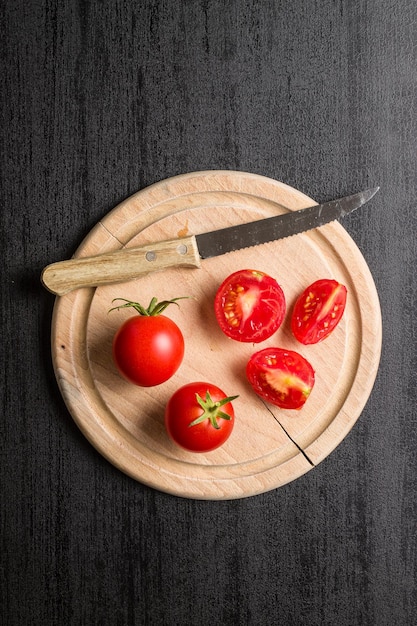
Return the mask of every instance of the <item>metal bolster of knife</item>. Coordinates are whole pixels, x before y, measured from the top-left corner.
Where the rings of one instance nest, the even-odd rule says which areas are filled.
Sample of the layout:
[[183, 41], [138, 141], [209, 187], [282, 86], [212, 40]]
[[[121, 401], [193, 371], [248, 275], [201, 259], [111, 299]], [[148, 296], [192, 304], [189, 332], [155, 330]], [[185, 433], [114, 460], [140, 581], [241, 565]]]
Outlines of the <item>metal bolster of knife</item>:
[[76, 258], [48, 265], [43, 271], [41, 281], [48, 290], [57, 295], [63, 295], [75, 289], [82, 287], [91, 287], [118, 282], [128, 281], [151, 272], [164, 270], [170, 267], [201, 267], [201, 262], [195, 238], [194, 235], [177, 239], [167, 240], [134, 248], [127, 248], [86, 258]]

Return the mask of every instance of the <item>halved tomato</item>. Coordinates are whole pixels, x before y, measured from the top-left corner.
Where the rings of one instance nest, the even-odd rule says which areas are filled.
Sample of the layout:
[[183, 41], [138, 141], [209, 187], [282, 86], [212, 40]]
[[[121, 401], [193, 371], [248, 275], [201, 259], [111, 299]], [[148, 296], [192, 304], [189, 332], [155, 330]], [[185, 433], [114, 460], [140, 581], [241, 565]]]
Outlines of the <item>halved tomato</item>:
[[254, 391], [261, 397], [268, 402], [284, 409], [300, 409], [304, 404], [312, 391], [315, 380], [315, 373], [310, 363], [299, 353], [279, 348], [270, 347], [257, 352], [250, 359], [247, 365], [246, 372], [247, 377]]
[[347, 295], [347, 291], [346, 287], [335, 280], [327, 279], [321, 279], [308, 286], [297, 300], [294, 307], [291, 320], [291, 329], [296, 339], [305, 345], [310, 344], [315, 344], [325, 339], [335, 328], [339, 322], [345, 309]]
[[285, 296], [281, 287], [275, 279], [261, 271], [248, 269], [244, 269], [233, 273], [225, 279], [218, 289], [214, 303], [216, 318], [222, 331], [229, 337], [240, 342], [251, 342], [258, 343], [266, 339], [276, 332], [284, 319], [286, 308]]

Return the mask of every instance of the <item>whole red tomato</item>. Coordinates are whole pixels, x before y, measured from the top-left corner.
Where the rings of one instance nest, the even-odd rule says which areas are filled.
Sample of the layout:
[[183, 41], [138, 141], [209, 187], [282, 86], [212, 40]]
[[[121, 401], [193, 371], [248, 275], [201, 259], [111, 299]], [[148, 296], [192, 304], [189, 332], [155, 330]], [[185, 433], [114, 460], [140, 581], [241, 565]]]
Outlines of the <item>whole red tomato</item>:
[[256, 270], [244, 269], [233, 273], [225, 279], [218, 289], [215, 298], [214, 305], [216, 318], [221, 329], [229, 337], [237, 341], [258, 343], [270, 337], [279, 327], [283, 321], [286, 309], [285, 297], [282, 289], [276, 280], [263, 272]]
[[318, 343], [328, 337], [338, 324], [342, 316], [345, 309], [347, 294], [346, 287], [335, 280], [325, 279], [320, 279], [311, 284], [299, 297], [296, 302], [293, 311], [291, 319], [291, 329], [296, 339], [305, 345]]
[[228, 397], [221, 389], [211, 383], [201, 382], [193, 382], [180, 387], [172, 396], [167, 404], [165, 412], [165, 425], [168, 434], [176, 444], [190, 451], [197, 452], [208, 452], [219, 447], [229, 438], [234, 426], [234, 410], [231, 403], [237, 396]]
[[158, 385], [169, 379], [177, 370], [182, 362], [184, 354], [184, 338], [178, 326], [169, 318], [160, 314], [174, 300], [159, 302], [153, 298], [147, 310], [138, 303], [127, 301], [114, 309], [132, 307], [140, 314], [125, 321], [116, 333], [112, 345], [113, 359], [119, 371], [128, 381], [140, 386], [147, 387]]
[[312, 390], [315, 380], [314, 370], [308, 361], [297, 352], [271, 347], [262, 350], [252, 355], [247, 365], [246, 373], [251, 386], [258, 395], [268, 402], [284, 409], [299, 409], [304, 405]]

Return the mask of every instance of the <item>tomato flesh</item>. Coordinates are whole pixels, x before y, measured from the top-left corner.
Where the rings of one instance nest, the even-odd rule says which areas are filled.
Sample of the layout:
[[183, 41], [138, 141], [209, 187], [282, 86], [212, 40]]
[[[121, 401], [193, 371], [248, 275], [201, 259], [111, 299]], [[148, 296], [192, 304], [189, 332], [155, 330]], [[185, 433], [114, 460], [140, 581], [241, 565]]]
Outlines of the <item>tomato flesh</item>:
[[250, 359], [247, 365], [246, 372], [247, 378], [256, 394], [268, 402], [281, 408], [288, 409], [300, 409], [304, 404], [312, 391], [315, 380], [315, 374], [311, 365], [303, 356], [296, 352], [277, 348], [270, 347], [255, 353]]
[[184, 341], [182, 333], [176, 324], [169, 318], [162, 315], [155, 316], [136, 316], [128, 319], [118, 330], [113, 341], [113, 359], [120, 373], [130, 382], [140, 386], [147, 387], [159, 385], [172, 377], [181, 364], [184, 354]]
[[291, 329], [296, 339], [305, 345], [310, 344], [315, 344], [326, 339], [339, 323], [345, 309], [347, 294], [346, 287], [335, 280], [326, 279], [322, 279], [313, 283], [308, 287], [304, 291], [297, 300], [294, 307], [291, 319]]
[[[218, 387], [210, 383], [202, 382], [193, 382], [180, 387], [171, 397], [166, 406], [165, 413], [165, 426], [168, 434], [175, 443], [186, 450], [199, 453], [212, 451], [225, 443], [231, 434], [234, 426], [234, 410], [231, 402], [222, 405], [216, 421], [218, 428], [213, 425], [209, 418], [193, 425], [191, 424], [205, 413], [196, 397], [205, 399], [208, 393], [213, 403], [220, 402], [227, 398], [226, 394]], [[222, 413], [230, 418], [224, 420]]]
[[214, 305], [216, 318], [221, 329], [229, 337], [237, 341], [258, 343], [266, 339], [276, 332], [284, 319], [286, 308], [285, 296], [282, 289], [276, 280], [263, 272], [256, 270], [243, 269], [233, 273], [225, 279], [218, 289], [215, 298]]

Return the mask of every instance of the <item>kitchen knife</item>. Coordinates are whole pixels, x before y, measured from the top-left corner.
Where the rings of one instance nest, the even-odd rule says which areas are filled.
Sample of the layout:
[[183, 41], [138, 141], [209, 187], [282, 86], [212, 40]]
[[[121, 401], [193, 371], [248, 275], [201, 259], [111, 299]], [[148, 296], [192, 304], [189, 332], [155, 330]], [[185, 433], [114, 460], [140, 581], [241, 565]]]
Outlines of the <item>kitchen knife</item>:
[[283, 238], [316, 228], [347, 215], [370, 200], [380, 188], [376, 187], [344, 198], [252, 222], [236, 225], [210, 232], [157, 242], [134, 248], [126, 248], [90, 257], [76, 258], [48, 265], [42, 272], [41, 281], [48, 290], [57, 295], [63, 295], [75, 289], [132, 280], [142, 275], [172, 267], [201, 267], [201, 260], [230, 252]]

